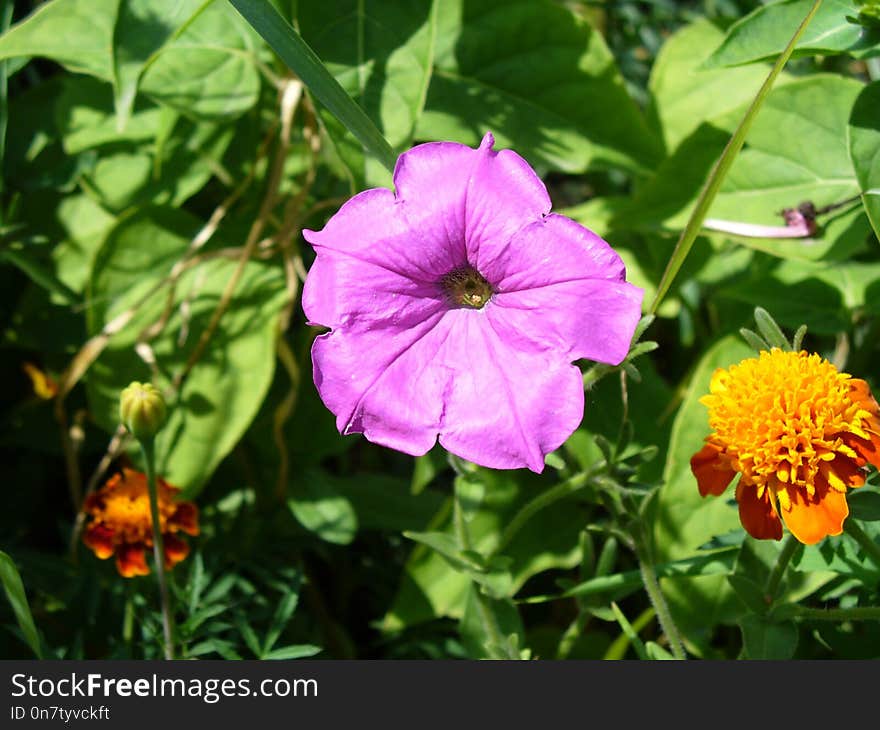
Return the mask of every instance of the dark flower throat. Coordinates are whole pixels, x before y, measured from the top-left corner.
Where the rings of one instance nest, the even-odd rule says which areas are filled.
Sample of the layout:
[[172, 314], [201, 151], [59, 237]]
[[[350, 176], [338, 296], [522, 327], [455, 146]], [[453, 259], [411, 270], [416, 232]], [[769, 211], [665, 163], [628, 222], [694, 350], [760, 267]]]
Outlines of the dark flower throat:
[[454, 269], [440, 279], [440, 285], [444, 292], [455, 305], [468, 307], [480, 310], [489, 300], [493, 293], [493, 289], [487, 280], [475, 269], [468, 264]]

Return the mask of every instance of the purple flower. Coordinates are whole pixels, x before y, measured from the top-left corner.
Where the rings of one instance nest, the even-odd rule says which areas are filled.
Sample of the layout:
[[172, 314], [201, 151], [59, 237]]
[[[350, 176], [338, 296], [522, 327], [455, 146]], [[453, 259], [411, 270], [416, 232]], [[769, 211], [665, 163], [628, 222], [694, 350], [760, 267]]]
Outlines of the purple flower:
[[393, 175], [395, 190], [369, 189], [350, 199], [320, 231], [302, 231], [317, 253], [304, 287], [303, 304], [309, 323], [331, 328], [315, 340], [312, 351], [315, 384], [325, 405], [334, 413], [340, 433], [363, 433], [368, 440], [413, 455], [425, 454], [438, 440], [447, 451], [486, 467], [543, 469], [545, 455], [562, 445], [583, 418], [584, 395], [581, 371], [572, 362], [582, 358], [616, 365], [625, 358], [640, 314], [643, 291], [625, 281], [625, 264], [602, 238], [566, 217], [550, 213], [551, 203], [545, 186], [529, 165], [512, 150], [493, 151], [494, 137], [487, 133], [478, 149], [447, 142], [421, 144], [400, 156]]

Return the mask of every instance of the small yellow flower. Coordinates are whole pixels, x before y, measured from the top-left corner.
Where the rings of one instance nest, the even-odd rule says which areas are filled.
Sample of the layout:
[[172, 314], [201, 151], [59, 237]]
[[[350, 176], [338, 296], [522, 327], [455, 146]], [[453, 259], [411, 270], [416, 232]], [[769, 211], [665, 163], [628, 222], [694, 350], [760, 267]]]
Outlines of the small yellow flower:
[[[83, 541], [99, 558], [105, 559], [115, 555], [118, 572], [124, 577], [150, 574], [145, 552], [153, 548], [152, 522], [147, 481], [145, 474], [125, 468], [122, 473], [114, 475], [98, 490], [86, 499], [85, 510], [91, 520], [83, 535]], [[158, 478], [157, 484], [160, 527], [165, 555], [165, 567], [169, 569], [188, 555], [189, 545], [175, 533], [182, 532], [195, 536], [199, 534], [197, 506], [190, 502], [176, 500], [179, 489]]]
[[821, 356], [804, 352], [787, 352], [774, 348], [726, 369], [717, 369], [711, 379], [710, 394], [700, 399], [709, 411], [709, 424], [713, 431], [703, 448], [689, 461], [702, 496], [722, 494], [737, 473], [742, 474], [735, 490], [741, 521], [748, 534], [760, 539], [781, 539], [783, 522], [800, 542], [812, 545], [827, 536], [840, 534], [849, 512], [845, 490], [864, 485], [868, 463], [880, 468], [880, 410], [866, 382], [841, 372]]

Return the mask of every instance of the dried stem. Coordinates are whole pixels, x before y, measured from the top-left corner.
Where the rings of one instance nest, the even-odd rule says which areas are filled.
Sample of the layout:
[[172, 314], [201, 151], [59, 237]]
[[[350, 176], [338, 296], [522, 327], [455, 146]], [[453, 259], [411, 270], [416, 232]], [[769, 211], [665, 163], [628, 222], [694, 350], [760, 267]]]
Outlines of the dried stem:
[[277, 201], [279, 187], [290, 140], [290, 134], [293, 116], [302, 94], [302, 83], [290, 78], [281, 93], [281, 132], [273, 161], [266, 192], [258, 215], [251, 228], [237, 265], [226, 286], [206, 328], [202, 333], [194, 349], [183, 368], [175, 376], [173, 382], [174, 388], [179, 389], [183, 381], [202, 356], [222, 317], [231, 302], [236, 287], [244, 273], [245, 268], [256, 248], [269, 216]]

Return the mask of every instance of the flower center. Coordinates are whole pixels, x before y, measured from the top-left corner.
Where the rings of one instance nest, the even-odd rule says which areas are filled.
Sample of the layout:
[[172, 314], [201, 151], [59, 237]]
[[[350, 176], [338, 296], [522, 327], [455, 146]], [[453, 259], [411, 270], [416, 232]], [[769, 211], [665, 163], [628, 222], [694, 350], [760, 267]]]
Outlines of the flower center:
[[475, 269], [469, 265], [465, 265], [452, 270], [441, 278], [440, 285], [444, 292], [455, 305], [481, 309], [489, 300], [494, 292], [488, 281]]
[[726, 446], [726, 452], [735, 470], [742, 472], [746, 484], [800, 486], [812, 495], [816, 476], [825, 472], [838, 455], [849, 456], [851, 451], [843, 437], [848, 433], [860, 434], [863, 419], [870, 415], [850, 397], [849, 375], [837, 371], [832, 364], [818, 356], [775, 349], [716, 373], [710, 386], [711, 394], [700, 399], [709, 409], [709, 420], [717, 439]]

